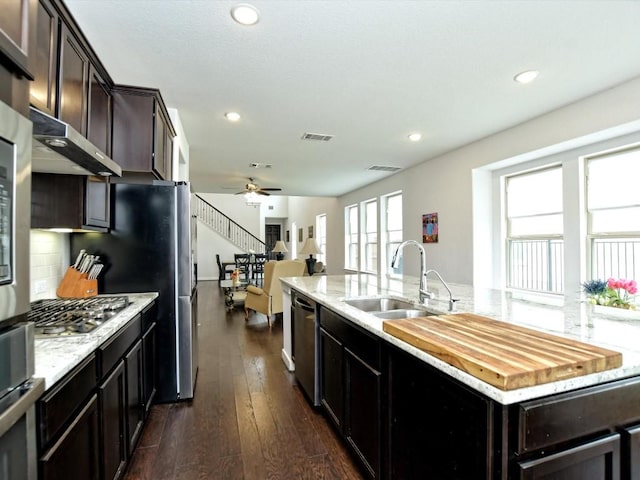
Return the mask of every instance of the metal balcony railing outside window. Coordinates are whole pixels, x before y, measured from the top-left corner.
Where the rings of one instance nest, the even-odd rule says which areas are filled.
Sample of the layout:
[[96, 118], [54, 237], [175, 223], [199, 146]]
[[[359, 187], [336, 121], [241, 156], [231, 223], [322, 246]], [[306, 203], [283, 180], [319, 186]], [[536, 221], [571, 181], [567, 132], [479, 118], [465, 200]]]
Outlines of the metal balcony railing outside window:
[[508, 239], [508, 287], [539, 292], [559, 294], [563, 293], [564, 273], [564, 243], [562, 239]]

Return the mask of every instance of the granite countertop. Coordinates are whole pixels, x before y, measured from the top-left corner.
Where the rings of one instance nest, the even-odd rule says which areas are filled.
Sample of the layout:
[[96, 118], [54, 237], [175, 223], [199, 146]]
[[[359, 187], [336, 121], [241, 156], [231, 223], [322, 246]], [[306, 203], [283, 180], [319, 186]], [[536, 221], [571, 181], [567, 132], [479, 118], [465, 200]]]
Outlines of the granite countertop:
[[[479, 288], [458, 284], [449, 284], [455, 298], [460, 299], [456, 304], [456, 312], [468, 312], [614, 350], [622, 353], [623, 363], [620, 368], [515, 390], [504, 391], [490, 385], [434, 357], [383, 331], [382, 326], [383, 320], [344, 303], [345, 298], [391, 296], [417, 302], [419, 278], [406, 276], [397, 278], [364, 274], [348, 275], [338, 275], [282, 278], [283, 283], [307, 295], [317, 302], [339, 313], [356, 324], [409, 353], [492, 399], [506, 405], [615, 380], [640, 374], [640, 314], [638, 320], [620, 319], [593, 313], [591, 306], [577, 299], [569, 300], [549, 296], [525, 295], [499, 290]], [[429, 280], [429, 288], [437, 296], [426, 305], [431, 310], [441, 313], [448, 313], [448, 294], [442, 285], [436, 281]]]
[[139, 313], [159, 295], [155, 292], [145, 293], [125, 294], [129, 299], [130, 304], [115, 316], [90, 333], [63, 337], [45, 338], [35, 338], [35, 372], [34, 376], [44, 378], [45, 382], [45, 391], [51, 387], [93, 352]]

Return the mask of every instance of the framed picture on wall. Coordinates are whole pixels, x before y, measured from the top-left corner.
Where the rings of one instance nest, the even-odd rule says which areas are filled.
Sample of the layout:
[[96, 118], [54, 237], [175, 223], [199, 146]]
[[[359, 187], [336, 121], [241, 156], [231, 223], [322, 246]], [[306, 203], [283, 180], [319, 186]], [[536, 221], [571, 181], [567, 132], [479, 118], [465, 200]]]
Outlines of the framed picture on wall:
[[313, 238], [314, 232], [314, 228], [313, 226], [309, 226], [308, 229], [308, 236], [309, 238]]
[[303, 228], [299, 228], [298, 231], [298, 242], [302, 242], [303, 240]]
[[438, 213], [430, 213], [428, 214], [422, 214], [422, 229], [423, 243], [438, 243]]
[[285, 235], [285, 242], [289, 243], [290, 241], [290, 231], [288, 230], [286, 230]]

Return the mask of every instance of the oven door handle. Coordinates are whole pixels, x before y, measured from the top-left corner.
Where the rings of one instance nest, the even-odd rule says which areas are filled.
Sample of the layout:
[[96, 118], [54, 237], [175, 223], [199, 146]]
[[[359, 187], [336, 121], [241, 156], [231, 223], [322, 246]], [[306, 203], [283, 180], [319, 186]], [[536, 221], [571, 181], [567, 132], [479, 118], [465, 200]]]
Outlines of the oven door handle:
[[14, 395], [16, 399], [8, 408], [0, 413], [0, 438], [12, 428], [17, 421], [20, 420], [35, 403], [44, 391], [44, 379], [40, 378], [35, 378], [30, 380], [18, 389], [6, 396], [10, 399]]

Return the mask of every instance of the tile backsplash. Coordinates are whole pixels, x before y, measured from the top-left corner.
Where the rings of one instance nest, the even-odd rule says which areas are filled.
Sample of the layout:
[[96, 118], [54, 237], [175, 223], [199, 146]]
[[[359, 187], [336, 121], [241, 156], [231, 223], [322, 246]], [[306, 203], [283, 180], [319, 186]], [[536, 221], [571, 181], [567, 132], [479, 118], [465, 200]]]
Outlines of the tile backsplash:
[[55, 298], [57, 287], [69, 263], [69, 234], [52, 232], [41, 230], [31, 230], [30, 237], [30, 300], [32, 301], [44, 298]]

